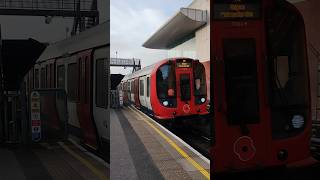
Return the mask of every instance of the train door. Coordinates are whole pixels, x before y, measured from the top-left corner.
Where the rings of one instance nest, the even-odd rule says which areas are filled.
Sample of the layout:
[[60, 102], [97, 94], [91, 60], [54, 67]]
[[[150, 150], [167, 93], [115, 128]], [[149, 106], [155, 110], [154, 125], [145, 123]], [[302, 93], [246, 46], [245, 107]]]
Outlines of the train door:
[[193, 80], [193, 74], [192, 70], [189, 69], [191, 68], [177, 68], [176, 71], [177, 82], [178, 100], [178, 107], [182, 107], [182, 109], [183, 113], [188, 114], [191, 110], [190, 108], [192, 107], [191, 103], [194, 102], [193, 95], [193, 83], [192, 78]]
[[[264, 98], [261, 86], [263, 75], [261, 66], [262, 58], [262, 37], [261, 32], [253, 28], [239, 28], [236, 32], [233, 28], [226, 29], [221, 28], [214, 33], [220, 34], [215, 36], [215, 61], [214, 77], [217, 78], [214, 85], [215, 91], [215, 104], [216, 110], [215, 119], [215, 133], [217, 141], [215, 143], [215, 153], [225, 155], [215, 157], [219, 164], [225, 168], [236, 164], [236, 167], [250, 166], [254, 162], [265, 162], [268, 138], [270, 134], [266, 118], [267, 115], [262, 110]], [[222, 167], [216, 167], [217, 170]], [[219, 30], [224, 31], [219, 33]]]
[[150, 76], [147, 76], [146, 79], [145, 84], [146, 82], [146, 89], [145, 87], [146, 91], [146, 107], [150, 110], [152, 109], [151, 105], [151, 101], [150, 99], [151, 95], [150, 92], [151, 94], [150, 88], [151, 90], [150, 78], [151, 80]]
[[140, 84], [139, 79], [138, 77], [134, 79], [134, 88], [135, 86], [134, 100], [136, 107], [140, 109], [141, 107], [140, 101], [139, 98], [140, 90], [139, 88]]
[[90, 93], [91, 81], [92, 77], [91, 76], [91, 50], [78, 54], [79, 74], [79, 102], [77, 105], [77, 111], [81, 128], [83, 135], [83, 140], [85, 144], [92, 148], [96, 149], [97, 147], [97, 135], [94, 121], [91, 115], [92, 115], [91, 100], [91, 91]]
[[145, 80], [145, 76], [141, 77], [139, 79], [139, 97], [141, 106], [146, 107], [146, 96], [145, 87], [146, 85]]

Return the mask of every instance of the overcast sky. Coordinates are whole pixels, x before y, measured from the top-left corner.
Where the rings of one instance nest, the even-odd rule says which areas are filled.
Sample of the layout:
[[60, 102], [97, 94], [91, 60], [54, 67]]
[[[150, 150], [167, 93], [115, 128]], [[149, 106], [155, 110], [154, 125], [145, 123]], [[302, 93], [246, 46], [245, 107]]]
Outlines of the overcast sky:
[[[37, 40], [41, 42], [55, 42], [64, 39], [66, 36], [66, 28], [69, 27], [69, 34], [72, 29], [73, 22], [73, 18], [69, 18], [55, 17], [51, 20], [53, 21], [49, 24], [45, 24], [45, 17], [39, 17], [35, 16], [31, 17], [21, 16], [6, 16], [0, 15], [0, 21], [2, 33], [2, 37], [5, 39], [23, 39], [32, 38]], [[107, 20], [107, 14], [109, 13], [108, 4], [109, 0], [98, 0], [98, 6], [100, 14], [100, 22], [103, 22]]]
[[[181, 7], [187, 7], [193, 0], [111, 0], [110, 6], [111, 30], [111, 57], [115, 57], [117, 52], [117, 56], [123, 58], [138, 58], [142, 60], [142, 66], [144, 67], [154, 63], [167, 57], [167, 51], [161, 50], [155, 50], [143, 48], [142, 44], [170, 18], [178, 12]], [[133, 69], [129, 68], [125, 69], [121, 68], [111, 68], [111, 73], [120, 73], [124, 74], [128, 73]]]

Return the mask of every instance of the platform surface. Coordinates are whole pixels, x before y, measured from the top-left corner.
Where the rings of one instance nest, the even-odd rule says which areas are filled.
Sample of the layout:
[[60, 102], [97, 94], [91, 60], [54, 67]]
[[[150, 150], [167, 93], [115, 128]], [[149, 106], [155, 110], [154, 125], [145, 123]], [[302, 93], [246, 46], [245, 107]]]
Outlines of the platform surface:
[[150, 118], [144, 114], [131, 107], [127, 107], [121, 109], [111, 110], [110, 116], [111, 128], [111, 160], [110, 168], [112, 169], [110, 176], [111, 179], [179, 179], [209, 179], [210, 175], [210, 162], [187, 145], [170, 133], [165, 130]]
[[63, 141], [65, 142], [44, 143], [36, 144], [28, 146], [28, 147], [20, 145], [3, 145], [0, 149], [0, 179], [3, 180], [94, 180], [109, 179], [109, 169], [107, 163], [105, 163], [98, 158], [96, 158], [84, 149], [80, 148], [69, 141]]

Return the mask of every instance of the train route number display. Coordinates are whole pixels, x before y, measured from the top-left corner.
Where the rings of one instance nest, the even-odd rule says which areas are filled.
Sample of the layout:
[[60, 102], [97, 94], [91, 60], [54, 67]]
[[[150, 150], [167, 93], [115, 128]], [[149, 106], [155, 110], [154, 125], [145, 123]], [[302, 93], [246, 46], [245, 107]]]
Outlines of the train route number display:
[[41, 123], [40, 106], [41, 108], [40, 100], [40, 96], [39, 92], [35, 91], [34, 90], [31, 94], [31, 127], [32, 137], [32, 141], [37, 142], [39, 142], [41, 139]]

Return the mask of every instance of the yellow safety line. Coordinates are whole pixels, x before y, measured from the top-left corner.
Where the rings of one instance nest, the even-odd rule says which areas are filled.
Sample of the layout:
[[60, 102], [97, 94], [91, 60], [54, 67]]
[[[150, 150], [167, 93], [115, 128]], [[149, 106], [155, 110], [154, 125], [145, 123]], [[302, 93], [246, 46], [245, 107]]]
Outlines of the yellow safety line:
[[194, 160], [182, 149], [174, 142], [167, 136], [155, 126], [150, 122], [143, 117], [142, 116], [142, 115], [130, 107], [129, 107], [131, 110], [132, 111], [136, 114], [141, 118], [150, 126], [164, 139], [171, 145], [174, 149], [192, 165], [198, 170], [208, 179], [210, 179], [210, 173], [204, 168]]
[[108, 179], [107, 176], [93, 166], [91, 163], [80, 156], [73, 151], [62, 142], [58, 142], [58, 143], [61, 147], [75, 158], [81, 162], [82, 163], [96, 175], [99, 179], [104, 180]]

